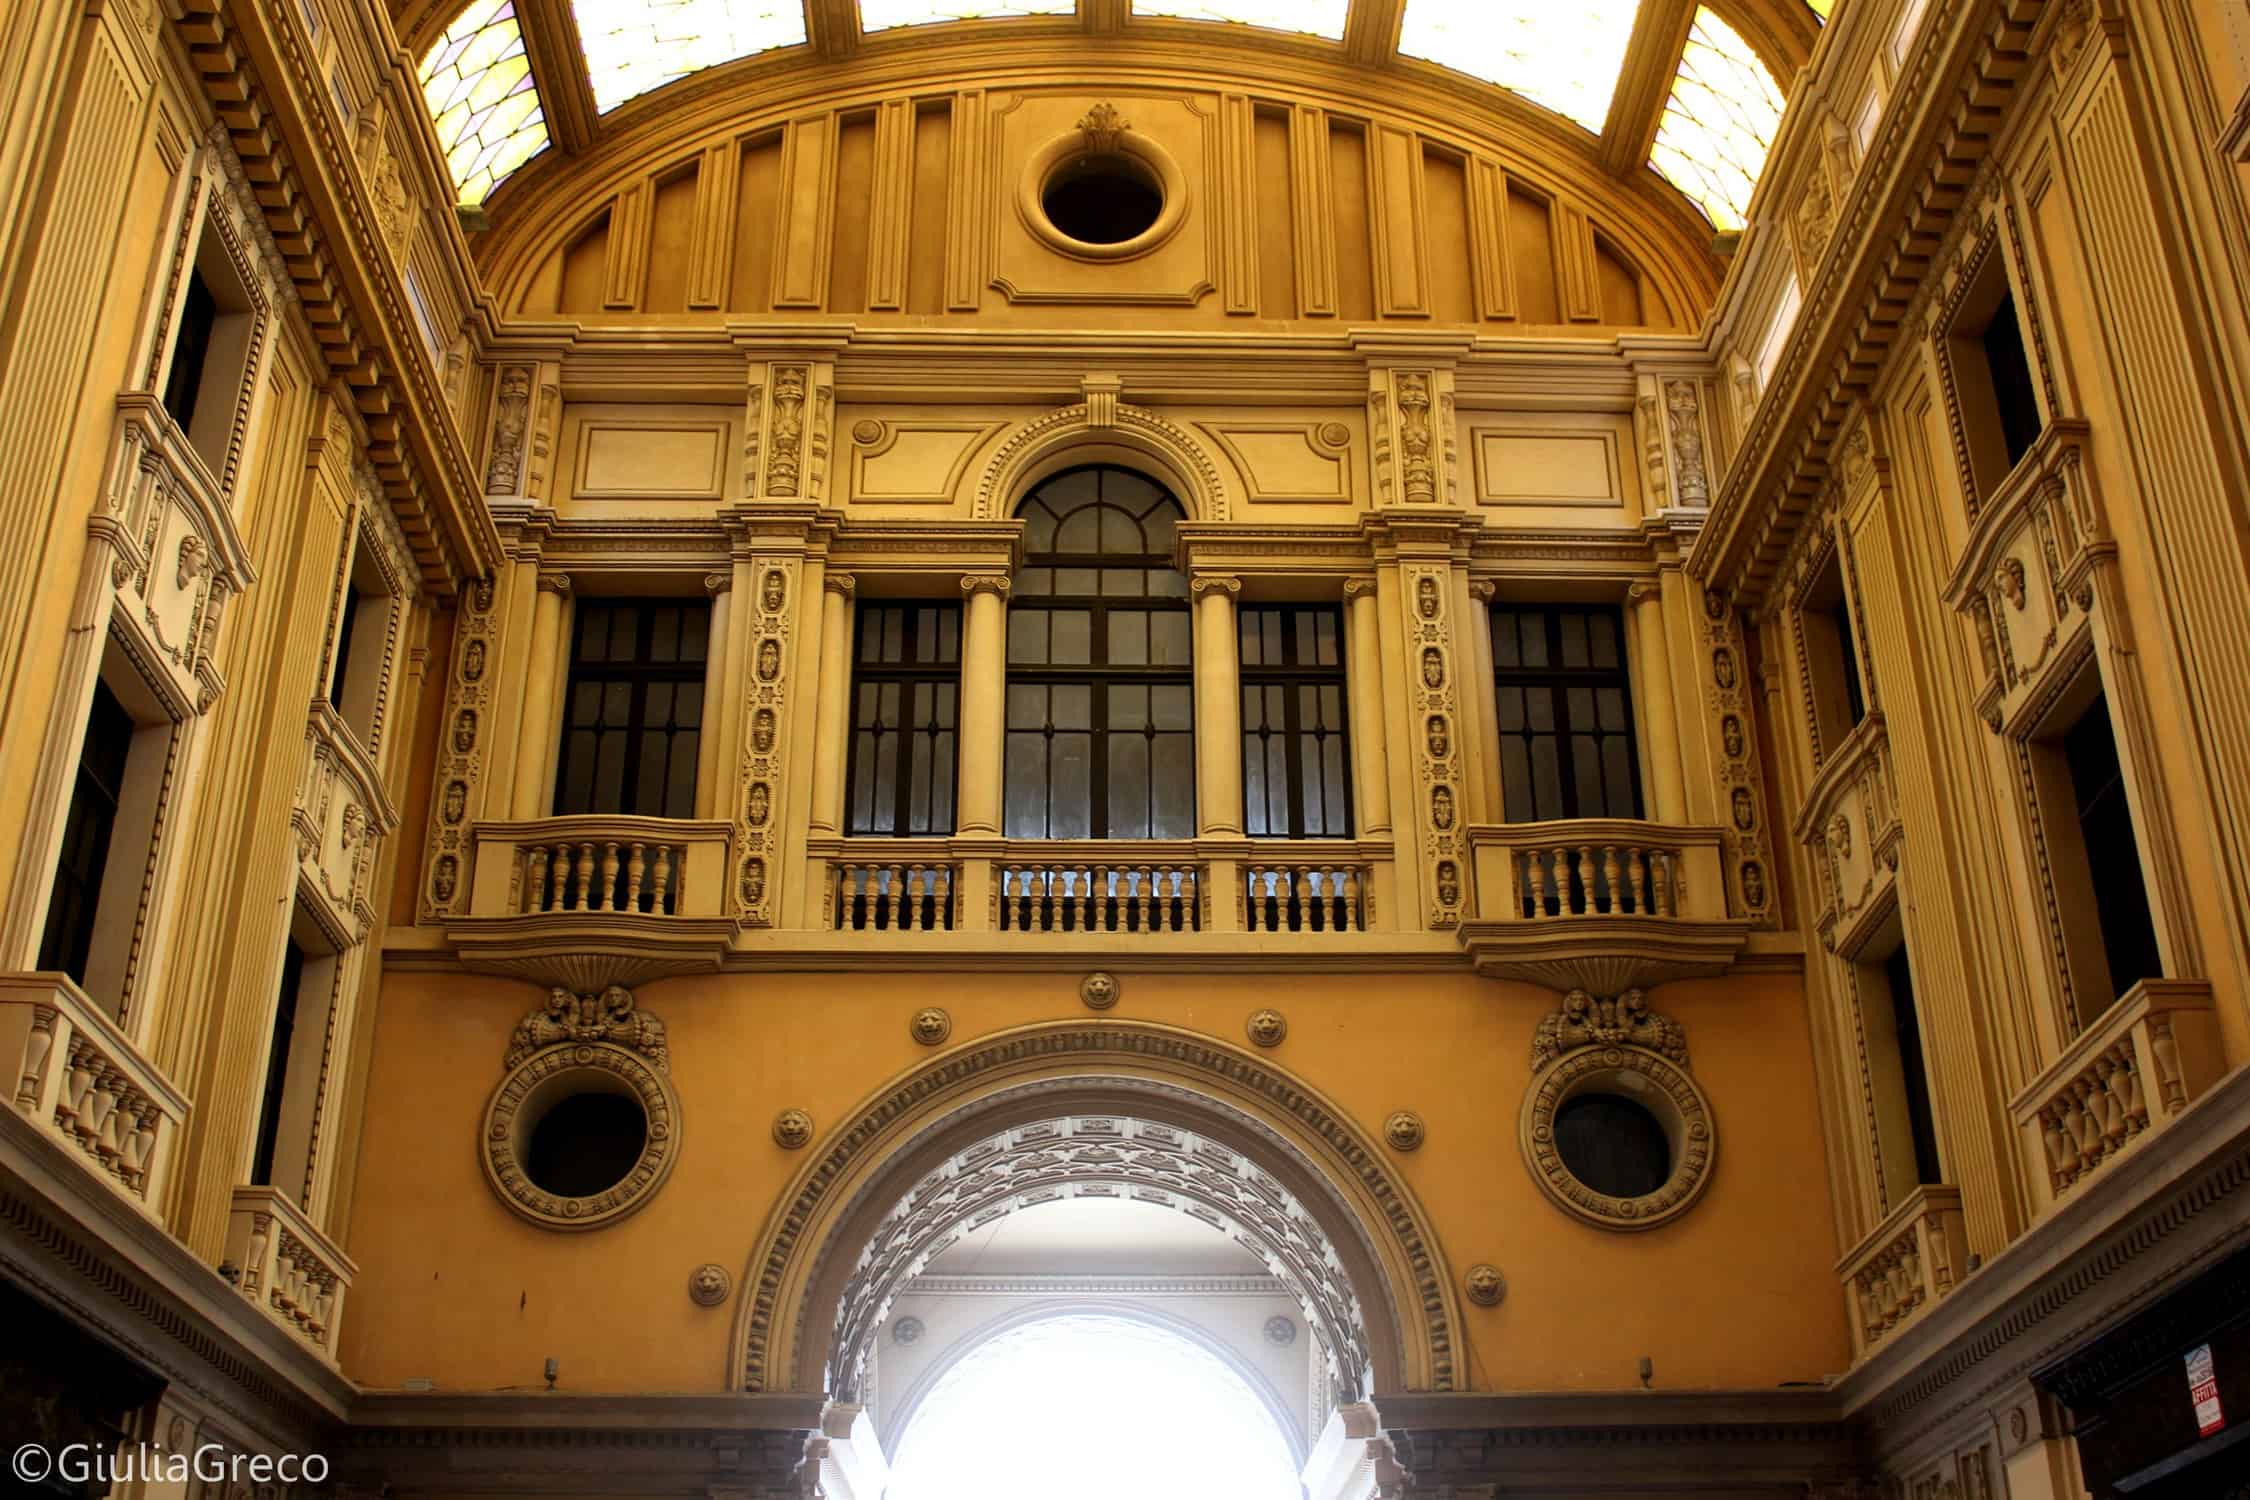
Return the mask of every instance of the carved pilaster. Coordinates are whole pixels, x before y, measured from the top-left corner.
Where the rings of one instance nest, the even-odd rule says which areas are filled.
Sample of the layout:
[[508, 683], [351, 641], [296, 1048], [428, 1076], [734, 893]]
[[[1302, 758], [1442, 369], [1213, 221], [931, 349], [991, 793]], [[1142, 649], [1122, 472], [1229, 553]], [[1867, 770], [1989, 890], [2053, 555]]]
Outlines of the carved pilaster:
[[1371, 371], [1368, 401], [1376, 496], [1379, 505], [1453, 505], [1459, 502], [1459, 460], [1452, 371], [1441, 369], [1399, 368]]

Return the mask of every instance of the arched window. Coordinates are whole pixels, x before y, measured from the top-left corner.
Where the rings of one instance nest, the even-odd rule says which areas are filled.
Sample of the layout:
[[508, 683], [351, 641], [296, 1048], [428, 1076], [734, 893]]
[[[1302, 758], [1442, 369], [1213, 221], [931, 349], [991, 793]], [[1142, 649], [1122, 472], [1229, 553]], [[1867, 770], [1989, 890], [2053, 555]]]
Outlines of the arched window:
[[1097, 466], [1066, 471], [1042, 483], [1017, 510], [1026, 523], [1026, 566], [1018, 576], [1009, 612], [1005, 834], [1020, 838], [1189, 838], [1195, 831], [1191, 626], [1186, 578], [1171, 563], [1175, 526], [1184, 516], [1178, 502], [1151, 480], [1123, 469]]

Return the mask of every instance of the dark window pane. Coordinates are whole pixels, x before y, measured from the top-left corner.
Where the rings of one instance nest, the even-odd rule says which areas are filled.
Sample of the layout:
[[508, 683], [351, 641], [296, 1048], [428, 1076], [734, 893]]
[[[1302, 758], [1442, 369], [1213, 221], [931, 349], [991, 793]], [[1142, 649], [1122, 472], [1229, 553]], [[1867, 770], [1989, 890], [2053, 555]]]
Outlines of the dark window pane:
[[1513, 823], [1595, 817], [1639, 818], [1641, 806], [1621, 617], [1615, 609], [1577, 606], [1528, 607], [1517, 605], [1491, 612], [1504, 817]]
[[[1245, 719], [1244, 769], [1249, 833], [1271, 837], [1343, 837], [1349, 834], [1349, 811], [1342, 778], [1329, 768], [1345, 766], [1344, 673], [1340, 652], [1341, 614], [1334, 606], [1243, 606], [1241, 638], [1255, 647], [1241, 662], [1246, 701], [1256, 707]], [[1247, 798], [1247, 787], [1255, 780], [1263, 800]], [[1181, 727], [1187, 727], [1191, 706], [1183, 701]]]
[[682, 818], [694, 815], [696, 765], [703, 711], [703, 677], [709, 633], [709, 605], [701, 602], [588, 600], [578, 605], [555, 795], [557, 814], [608, 813]]
[[[850, 699], [855, 704], [845, 832], [856, 835], [925, 836], [952, 832], [960, 606], [952, 603], [883, 603], [863, 604], [856, 625], [862, 641], [879, 638], [886, 643], [878, 656], [862, 650]], [[1045, 695], [1012, 688], [1006, 705], [1009, 728], [1045, 729]], [[1018, 745], [1011, 735], [1006, 764], [1008, 819], [1019, 817], [1016, 785], [1031, 744]], [[1023, 616], [1010, 619], [1011, 650], [1017, 649], [1029, 629], [1044, 629], [1044, 615], [1028, 627]]]
[[83, 984], [95, 933], [96, 909], [121, 801], [125, 771], [135, 727], [129, 715], [106, 683], [97, 677], [65, 822], [63, 844], [50, 892], [49, 905], [36, 968], [62, 971]]
[[2064, 738], [2062, 748], [2068, 766], [2080, 831], [2093, 880], [2096, 920], [2110, 973], [2111, 995], [2095, 1000], [2082, 1022], [2090, 1022], [2115, 998], [2143, 979], [2162, 976], [2162, 964], [2145, 887], [2136, 832], [2105, 697], [2097, 696]]

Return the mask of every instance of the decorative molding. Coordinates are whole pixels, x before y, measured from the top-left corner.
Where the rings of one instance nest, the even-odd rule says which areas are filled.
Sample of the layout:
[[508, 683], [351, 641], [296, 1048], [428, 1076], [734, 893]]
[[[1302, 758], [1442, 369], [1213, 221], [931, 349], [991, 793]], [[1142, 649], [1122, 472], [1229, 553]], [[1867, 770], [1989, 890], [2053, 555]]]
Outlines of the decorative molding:
[[[1556, 1206], [1573, 1217], [1603, 1230], [1633, 1231], [1655, 1228], [1687, 1212], [1708, 1185], [1716, 1152], [1715, 1127], [1707, 1100], [1686, 1069], [1660, 1053], [1636, 1045], [1601, 1042], [1574, 1045], [1550, 1058], [1531, 1076], [1519, 1122], [1519, 1142], [1533, 1179]], [[1556, 1112], [1569, 1098], [1596, 1092], [1621, 1092], [1648, 1108], [1664, 1128], [1673, 1161], [1669, 1177], [1655, 1192], [1640, 1197], [1620, 1198], [1598, 1192], [1576, 1179], [1562, 1158], [1553, 1135]]]
[[1276, 1009], [1261, 1008], [1250, 1015], [1246, 1023], [1246, 1034], [1253, 1043], [1262, 1048], [1271, 1048], [1279, 1045], [1288, 1035], [1288, 1024], [1284, 1015]]
[[1574, 989], [1565, 996], [1561, 1005], [1537, 1025], [1531, 1047], [1531, 1067], [1535, 1073], [1566, 1054], [1587, 1047], [1633, 1046], [1657, 1053], [1685, 1070], [1689, 1063], [1685, 1029], [1676, 1021], [1648, 1009], [1644, 991], [1632, 988], [1613, 999], [1599, 999], [1584, 989]]
[[722, 1265], [707, 1262], [699, 1265], [689, 1274], [688, 1291], [691, 1301], [702, 1307], [716, 1307], [722, 1305], [732, 1293], [732, 1277]]

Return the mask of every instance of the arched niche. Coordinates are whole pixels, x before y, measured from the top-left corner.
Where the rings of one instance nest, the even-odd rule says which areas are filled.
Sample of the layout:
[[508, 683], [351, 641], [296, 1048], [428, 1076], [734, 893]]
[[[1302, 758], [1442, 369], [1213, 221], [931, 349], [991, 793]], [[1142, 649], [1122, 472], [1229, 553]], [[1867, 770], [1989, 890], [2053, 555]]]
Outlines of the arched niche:
[[[1262, 1058], [1194, 1032], [1148, 1023], [1098, 1020], [1042, 1023], [992, 1034], [899, 1077], [863, 1103], [806, 1163], [771, 1217], [747, 1265], [731, 1351], [733, 1377], [744, 1390], [824, 1392], [845, 1399], [899, 1286], [962, 1230], [1060, 1189], [1126, 1192], [1206, 1217], [1258, 1252], [1291, 1288], [1339, 1370], [1338, 1400], [1351, 1401], [1379, 1391], [1456, 1389], [1458, 1306], [1432, 1226], [1374, 1138], [1313, 1090]], [[1107, 1150], [1039, 1153], [1040, 1132], [1064, 1123], [1110, 1122]]]

